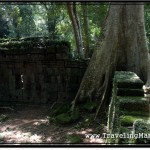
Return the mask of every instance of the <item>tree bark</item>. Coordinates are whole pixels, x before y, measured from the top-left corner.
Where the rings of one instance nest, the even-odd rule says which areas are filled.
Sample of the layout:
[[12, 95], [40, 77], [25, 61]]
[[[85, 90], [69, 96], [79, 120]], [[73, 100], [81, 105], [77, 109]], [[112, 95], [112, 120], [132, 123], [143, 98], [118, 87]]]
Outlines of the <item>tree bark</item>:
[[134, 72], [146, 83], [147, 87], [150, 85], [150, 63], [148, 57], [148, 49], [146, 41], [145, 27], [144, 20], [144, 6], [135, 2], [133, 6], [133, 4], [129, 2], [126, 2], [118, 4], [111, 3], [109, 10], [108, 15], [102, 37], [99, 40], [97, 44], [88, 67], [82, 80], [80, 87], [72, 104], [72, 108], [73, 110], [77, 102], [86, 100], [86, 101], [90, 100], [99, 102], [99, 108], [107, 101], [110, 96], [111, 81], [115, 71], [130, 71]]
[[67, 8], [70, 19], [72, 23], [74, 33], [75, 37], [76, 44], [77, 50], [78, 55], [82, 58], [84, 57], [83, 52], [82, 36], [81, 32], [81, 28], [79, 20], [77, 15], [76, 8], [75, 4], [72, 2], [67, 2]]
[[89, 31], [88, 14], [88, 7], [87, 2], [82, 2], [81, 4], [83, 16], [83, 34], [84, 32], [83, 36], [84, 34], [83, 39], [84, 53], [85, 58], [88, 58], [89, 56], [89, 46], [90, 37], [89, 34], [90, 36]]

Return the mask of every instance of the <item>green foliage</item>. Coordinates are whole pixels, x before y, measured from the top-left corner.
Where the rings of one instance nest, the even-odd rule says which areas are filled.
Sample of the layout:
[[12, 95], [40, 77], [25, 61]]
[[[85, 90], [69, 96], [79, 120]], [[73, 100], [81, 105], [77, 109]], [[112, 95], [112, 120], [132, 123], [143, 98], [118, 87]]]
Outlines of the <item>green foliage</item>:
[[[127, 116], [120, 116], [121, 125], [124, 126], [132, 126], [135, 121], [142, 118], [141, 116], [129, 116], [125, 115]], [[147, 119], [147, 117], [142, 117], [145, 119]]]
[[66, 103], [67, 104], [62, 104], [56, 105], [53, 109], [51, 114], [48, 118], [49, 120], [54, 122], [62, 124], [66, 124], [71, 123], [78, 120], [79, 118], [79, 111], [78, 106], [74, 111], [70, 111], [70, 104]]
[[[52, 40], [70, 41], [72, 49], [71, 53], [74, 57], [78, 57], [76, 55], [76, 48], [75, 37], [72, 29], [72, 25], [66, 8], [66, 3], [62, 2], [58, 3], [54, 2], [34, 2], [30, 3], [26, 2], [10, 2], [12, 3], [1, 2], [0, 9], [0, 16], [7, 19], [7, 24], [3, 25], [2, 23], [0, 29], [1, 37], [21, 38], [28, 37], [48, 37]], [[88, 13], [87, 16], [89, 27], [88, 31], [89, 31], [90, 38], [89, 36], [89, 42], [90, 52], [92, 52], [94, 48], [95, 43], [98, 37], [101, 32], [101, 27], [107, 12], [108, 4], [106, 3], [91, 2], [87, 2], [87, 6], [86, 8]], [[83, 2], [76, 2], [77, 9], [77, 13], [80, 21], [82, 31], [84, 29], [84, 25], [83, 23], [84, 18], [82, 14], [82, 9], [81, 5], [85, 5], [81, 3]], [[4, 23], [4, 19], [1, 21]], [[1, 31], [4, 33], [6, 34], [2, 34]]]
[[0, 122], [4, 122], [9, 119], [9, 116], [3, 114], [1, 115], [0, 116]]
[[55, 117], [55, 119], [58, 123], [65, 124], [69, 123], [73, 120], [72, 119], [69, 113], [63, 113]]
[[[140, 120], [136, 120], [133, 125], [134, 131], [134, 132], [132, 133], [137, 134], [141, 133], [142, 135], [142, 133], [146, 135], [149, 134], [150, 134], [150, 124], [149, 120], [147, 121], [148, 120], [138, 119]], [[139, 144], [143, 144], [150, 143], [150, 139], [145, 137], [146, 138], [141, 138], [135, 139], [135, 141], [134, 142]]]
[[81, 129], [89, 127], [92, 123], [93, 125], [93, 117], [91, 116], [86, 116], [83, 118], [84, 119], [77, 123], [78, 124], [74, 127], [80, 130]]
[[70, 108], [70, 104], [66, 103], [61, 103], [63, 104], [58, 104], [54, 106], [56, 107], [53, 107], [51, 116], [56, 116], [60, 114], [68, 112]]
[[91, 101], [87, 101], [84, 105], [83, 107], [85, 107], [83, 108], [91, 112], [92, 111], [97, 107], [95, 106], [97, 106], [95, 102]]
[[[70, 43], [66, 41], [52, 41], [49, 39], [45, 37], [33, 37], [31, 38], [26, 38], [18, 40], [19, 39], [0, 39], [0, 48], [6, 50], [19, 50], [17, 51], [24, 50], [29, 50], [35, 48], [48, 48], [50, 51], [51, 49], [53, 46], [55, 51], [59, 50], [59, 49], [68, 53], [70, 52]], [[50, 46], [51, 48], [49, 48]]]
[[67, 135], [67, 137], [68, 143], [72, 143], [73, 144], [78, 143], [82, 143], [82, 140], [80, 136], [75, 134], [71, 134], [73, 135]]
[[71, 114], [71, 118], [74, 122], [75, 121], [79, 119], [79, 108], [77, 106], [72, 112], [71, 110], [70, 116]]

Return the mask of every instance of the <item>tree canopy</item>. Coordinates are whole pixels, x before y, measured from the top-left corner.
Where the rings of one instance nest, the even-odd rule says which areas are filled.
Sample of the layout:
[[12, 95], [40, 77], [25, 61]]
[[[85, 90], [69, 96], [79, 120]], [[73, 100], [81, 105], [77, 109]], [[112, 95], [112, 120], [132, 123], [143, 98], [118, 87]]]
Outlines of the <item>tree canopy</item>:
[[[67, 3], [63, 2], [57, 3], [59, 2], [5, 2], [1, 2], [0, 7], [0, 22], [2, 22], [0, 26], [2, 34], [1, 35], [2, 38], [13, 38], [36, 37], [48, 37], [53, 40], [61, 40], [70, 41], [72, 48], [72, 55], [77, 55], [77, 47], [72, 25], [67, 8]], [[84, 47], [88, 47], [89, 53], [87, 57], [91, 56], [95, 44], [98, 37], [101, 32], [101, 27], [107, 13], [108, 3], [87, 2], [86, 4], [81, 2], [75, 2], [74, 5], [76, 9], [76, 14], [78, 17], [78, 21], [80, 24], [81, 31], [83, 43]], [[88, 31], [88, 35], [84, 32]], [[87, 40], [89, 45], [87, 45]]]

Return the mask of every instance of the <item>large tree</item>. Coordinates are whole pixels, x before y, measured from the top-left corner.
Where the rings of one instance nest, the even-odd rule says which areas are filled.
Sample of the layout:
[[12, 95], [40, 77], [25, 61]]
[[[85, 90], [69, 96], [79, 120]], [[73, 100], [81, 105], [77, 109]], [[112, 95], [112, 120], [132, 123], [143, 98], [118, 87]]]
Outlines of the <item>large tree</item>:
[[83, 50], [82, 36], [81, 31], [80, 21], [79, 20], [76, 9], [76, 5], [75, 2], [67, 2], [67, 8], [70, 19], [72, 23], [74, 33], [75, 37], [77, 52], [78, 55], [82, 58], [84, 57]]
[[103, 35], [99, 40], [97, 44], [96, 48], [93, 54], [88, 67], [80, 85], [80, 87], [73, 102], [73, 109], [77, 102], [87, 100], [97, 101], [99, 105], [98, 111], [101, 107], [103, 103], [107, 101], [110, 94], [111, 80], [113, 76], [115, 71], [131, 71], [136, 73], [145, 83], [147, 87], [150, 85], [150, 63], [147, 44], [146, 39], [144, 19], [144, 6], [140, 3], [133, 3], [128, 2], [124, 3], [112, 3], [109, 8], [108, 14], [103, 31]]
[[81, 4], [83, 19], [83, 40], [84, 54], [85, 58], [88, 58], [89, 56], [89, 50], [90, 36], [89, 29], [88, 14], [88, 7], [87, 2], [82, 2]]

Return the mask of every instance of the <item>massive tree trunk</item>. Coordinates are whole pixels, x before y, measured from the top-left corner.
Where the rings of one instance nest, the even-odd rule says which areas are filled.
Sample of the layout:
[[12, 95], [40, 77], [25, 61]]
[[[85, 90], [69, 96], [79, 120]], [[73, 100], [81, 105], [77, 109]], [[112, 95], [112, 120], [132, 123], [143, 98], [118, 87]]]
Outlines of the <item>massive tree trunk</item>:
[[83, 54], [83, 48], [82, 39], [81, 28], [79, 20], [77, 15], [76, 8], [75, 4], [72, 2], [67, 2], [67, 8], [70, 19], [71, 20], [74, 32], [76, 44], [78, 56], [79, 55], [82, 59], [84, 55]]
[[72, 110], [77, 102], [87, 100], [91, 100], [96, 101], [99, 105], [99, 109], [102, 104], [108, 100], [111, 83], [112, 78], [115, 70], [120, 71], [120, 70], [125, 71], [131, 71], [136, 73], [145, 83], [148, 87], [150, 84], [150, 64], [148, 56], [148, 49], [146, 41], [145, 27], [144, 20], [144, 5], [136, 3], [133, 4], [129, 3], [112, 4], [110, 6], [107, 19], [105, 24], [105, 28], [103, 30], [103, 36], [99, 40], [88, 67], [81, 83], [79, 89], [73, 102]]

